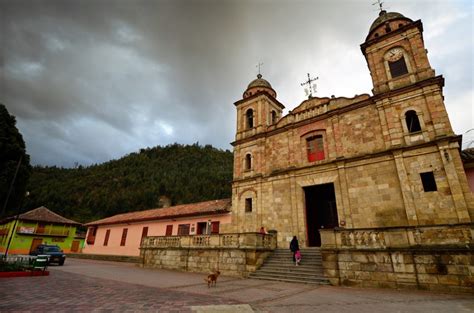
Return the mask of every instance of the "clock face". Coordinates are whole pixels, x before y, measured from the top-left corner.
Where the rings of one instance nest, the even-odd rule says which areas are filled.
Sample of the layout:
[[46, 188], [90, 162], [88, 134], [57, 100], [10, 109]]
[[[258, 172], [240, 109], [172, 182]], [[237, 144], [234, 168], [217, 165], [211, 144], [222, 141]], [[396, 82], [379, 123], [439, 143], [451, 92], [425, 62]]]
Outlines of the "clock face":
[[386, 59], [389, 61], [393, 62], [399, 60], [403, 55], [403, 49], [398, 47], [399, 48], [393, 48], [388, 51], [386, 55]]

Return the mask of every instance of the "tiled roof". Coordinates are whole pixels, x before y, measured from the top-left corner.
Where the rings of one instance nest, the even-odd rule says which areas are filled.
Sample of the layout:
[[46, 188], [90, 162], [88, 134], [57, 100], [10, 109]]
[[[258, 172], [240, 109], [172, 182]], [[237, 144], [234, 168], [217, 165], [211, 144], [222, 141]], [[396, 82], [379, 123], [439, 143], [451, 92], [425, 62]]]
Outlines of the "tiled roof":
[[213, 200], [204, 202], [187, 204], [170, 207], [120, 214], [85, 224], [87, 226], [91, 226], [109, 224], [114, 224], [125, 223], [149, 220], [167, 219], [172, 218], [196, 216], [230, 212], [231, 203], [231, 199], [222, 199], [220, 200]]
[[[63, 224], [80, 225], [80, 223], [63, 217], [55, 213], [43, 206], [32, 210], [25, 213], [19, 215], [19, 219], [22, 220], [35, 221], [51, 223]], [[6, 219], [7, 220], [11, 220], [15, 218], [15, 215]]]

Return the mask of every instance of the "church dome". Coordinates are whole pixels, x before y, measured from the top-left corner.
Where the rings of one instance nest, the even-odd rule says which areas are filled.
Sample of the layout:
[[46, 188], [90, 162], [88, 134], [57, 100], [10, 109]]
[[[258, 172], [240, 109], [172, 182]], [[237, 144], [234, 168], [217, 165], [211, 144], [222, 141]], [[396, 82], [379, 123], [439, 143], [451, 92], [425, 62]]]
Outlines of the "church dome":
[[273, 89], [271, 85], [267, 80], [263, 79], [261, 74], [258, 74], [256, 79], [251, 82], [250, 83], [247, 88], [248, 89], [255, 87], [264, 87]]
[[403, 20], [409, 22], [413, 22], [412, 20], [397, 12], [388, 12], [384, 10], [380, 10], [379, 17], [374, 21], [370, 27], [369, 34], [367, 38], [371, 37], [370, 36], [379, 26], [387, 24], [389, 22], [396, 20]]
[[263, 79], [261, 74], [258, 74], [256, 79], [250, 82], [245, 92], [244, 93], [243, 97], [246, 98], [256, 93], [261, 91], [265, 91], [269, 93], [271, 95], [276, 98], [276, 93], [269, 82], [267, 80]]

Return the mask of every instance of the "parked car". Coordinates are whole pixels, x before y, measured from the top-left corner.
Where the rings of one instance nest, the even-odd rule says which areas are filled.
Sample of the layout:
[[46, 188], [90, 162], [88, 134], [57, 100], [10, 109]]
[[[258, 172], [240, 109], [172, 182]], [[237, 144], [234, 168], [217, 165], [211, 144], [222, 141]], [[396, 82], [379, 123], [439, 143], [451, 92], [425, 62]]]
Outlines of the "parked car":
[[58, 245], [46, 245], [42, 244], [42, 245], [37, 246], [37, 248], [31, 252], [30, 251], [30, 255], [48, 255], [49, 257], [48, 264], [52, 263], [56, 263], [62, 266], [64, 264], [66, 256]]

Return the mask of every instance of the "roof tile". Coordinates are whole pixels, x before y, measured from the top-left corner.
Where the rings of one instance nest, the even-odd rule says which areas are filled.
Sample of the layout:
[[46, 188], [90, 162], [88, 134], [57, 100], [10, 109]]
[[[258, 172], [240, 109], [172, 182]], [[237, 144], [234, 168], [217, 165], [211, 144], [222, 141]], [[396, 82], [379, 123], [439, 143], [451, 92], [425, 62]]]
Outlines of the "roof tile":
[[220, 200], [214, 200], [197, 203], [179, 205], [171, 207], [154, 209], [142, 211], [120, 214], [85, 224], [87, 226], [92, 226], [108, 224], [115, 224], [132, 222], [149, 220], [166, 219], [179, 217], [203, 215], [208, 214], [225, 213], [230, 212], [231, 203], [231, 199], [222, 199]]
[[[65, 218], [43, 206], [34, 209], [19, 215], [19, 219], [22, 220], [36, 221], [61, 224], [82, 225], [75, 221]], [[7, 220], [11, 220], [15, 218], [14, 216], [4, 219]]]

